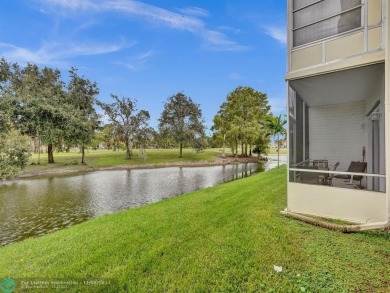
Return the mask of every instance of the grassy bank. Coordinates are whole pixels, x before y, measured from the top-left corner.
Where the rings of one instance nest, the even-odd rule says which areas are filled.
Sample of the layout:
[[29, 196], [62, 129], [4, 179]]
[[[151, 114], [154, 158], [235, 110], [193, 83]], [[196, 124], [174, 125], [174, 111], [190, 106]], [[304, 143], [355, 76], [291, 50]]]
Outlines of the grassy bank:
[[[277, 148], [269, 148], [268, 153], [269, 155], [273, 155], [277, 154]], [[287, 148], [280, 148], [279, 154], [282, 155], [286, 155], [287, 153]]]
[[[195, 192], [136, 209], [102, 217], [49, 235], [0, 248], [0, 277], [28, 278], [110, 278], [117, 281], [121, 291], [140, 292], [150, 291], [195, 292], [215, 291], [222, 292], [256, 291], [273, 292], [389, 292], [390, 284], [390, 235], [383, 232], [368, 232], [357, 234], [344, 234], [315, 227], [282, 217], [278, 212], [286, 206], [286, 192], [285, 167], [243, 179]], [[282, 266], [282, 273], [274, 272], [274, 265]]]
[[138, 150], [134, 150], [132, 160], [125, 160], [126, 155], [125, 151], [99, 150], [86, 150], [86, 160], [87, 166], [80, 164], [81, 154], [79, 154], [77, 149], [76, 149], [68, 153], [62, 152], [54, 154], [55, 164], [47, 164], [47, 154], [41, 154], [41, 160], [40, 165], [35, 165], [38, 161], [38, 154], [33, 154], [30, 159], [28, 166], [23, 170], [22, 174], [58, 169], [68, 169], [83, 170], [91, 168], [98, 168], [122, 165], [149, 164], [174, 163], [187, 162], [210, 162], [214, 161], [215, 157], [220, 154], [219, 149], [208, 149], [200, 153], [196, 153], [191, 149], [183, 149], [183, 158], [178, 158], [179, 154], [179, 149], [149, 149], [146, 151], [147, 155], [146, 159], [139, 158], [138, 154]]

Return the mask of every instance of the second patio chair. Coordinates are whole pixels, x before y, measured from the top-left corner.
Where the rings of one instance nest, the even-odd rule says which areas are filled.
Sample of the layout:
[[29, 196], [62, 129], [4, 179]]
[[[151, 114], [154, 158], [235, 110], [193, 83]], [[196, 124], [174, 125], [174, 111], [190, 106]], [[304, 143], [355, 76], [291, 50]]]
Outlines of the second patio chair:
[[[352, 161], [349, 166], [347, 172], [356, 173], [364, 173], [366, 170], [367, 166], [367, 162], [360, 162]], [[359, 185], [355, 185], [356, 188], [362, 189], [362, 187], [361, 183], [364, 176], [356, 175], [336, 175], [335, 178], [350, 180], [350, 184], [353, 184], [353, 180], [359, 181]]]

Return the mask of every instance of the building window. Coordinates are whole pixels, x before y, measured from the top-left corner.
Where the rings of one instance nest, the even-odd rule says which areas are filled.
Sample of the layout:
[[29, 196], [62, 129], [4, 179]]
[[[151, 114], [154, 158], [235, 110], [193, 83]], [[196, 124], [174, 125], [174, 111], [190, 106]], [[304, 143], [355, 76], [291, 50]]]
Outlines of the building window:
[[298, 46], [355, 29], [362, 27], [362, 5], [361, 0], [293, 0], [293, 45]]

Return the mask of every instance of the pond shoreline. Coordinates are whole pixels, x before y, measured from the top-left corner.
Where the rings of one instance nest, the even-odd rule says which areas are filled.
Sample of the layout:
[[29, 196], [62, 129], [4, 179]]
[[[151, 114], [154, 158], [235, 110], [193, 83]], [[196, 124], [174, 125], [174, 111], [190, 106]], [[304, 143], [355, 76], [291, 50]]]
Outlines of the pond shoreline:
[[21, 174], [15, 177], [15, 180], [22, 179], [37, 177], [41, 177], [61, 175], [80, 174], [98, 171], [117, 170], [145, 169], [165, 168], [174, 167], [197, 167], [216, 166], [233, 164], [246, 163], [257, 163], [266, 162], [266, 158], [250, 157], [239, 157], [227, 156], [224, 158], [221, 156], [216, 156], [212, 162], [204, 161], [190, 162], [192, 161], [182, 162], [151, 163], [141, 164], [124, 164], [101, 167], [96, 167], [85, 165], [83, 169], [78, 168], [78, 169], [70, 167], [59, 168], [39, 171], [35, 171]]

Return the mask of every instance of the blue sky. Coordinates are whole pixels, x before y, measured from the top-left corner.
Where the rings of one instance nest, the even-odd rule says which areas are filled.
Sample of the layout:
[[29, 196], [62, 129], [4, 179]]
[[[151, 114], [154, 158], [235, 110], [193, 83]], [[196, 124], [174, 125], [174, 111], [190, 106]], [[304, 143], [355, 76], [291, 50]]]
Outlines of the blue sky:
[[98, 83], [100, 89], [99, 100], [111, 103], [110, 93], [138, 99], [138, 109], [148, 110], [151, 115], [151, 126], [156, 127], [165, 102], [168, 97], [182, 91], [200, 105], [207, 127], [211, 127], [213, 118], [229, 92], [240, 86], [250, 86], [259, 91], [267, 93], [274, 114], [285, 113], [286, 38], [285, 33], [286, 4], [285, 0], [152, 0], [138, 1], [120, 0], [1, 0], [0, 19], [0, 56], [22, 65], [27, 62], [59, 68], [63, 73], [64, 81], [71, 66], [78, 68], [81, 75]]

